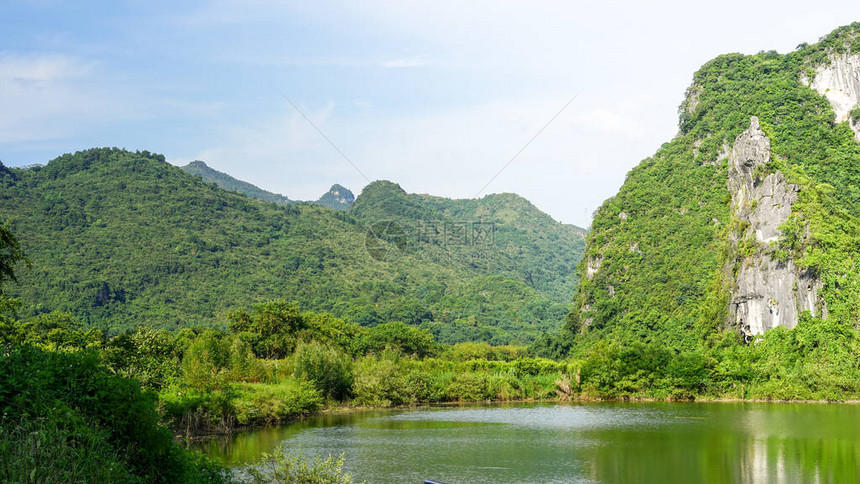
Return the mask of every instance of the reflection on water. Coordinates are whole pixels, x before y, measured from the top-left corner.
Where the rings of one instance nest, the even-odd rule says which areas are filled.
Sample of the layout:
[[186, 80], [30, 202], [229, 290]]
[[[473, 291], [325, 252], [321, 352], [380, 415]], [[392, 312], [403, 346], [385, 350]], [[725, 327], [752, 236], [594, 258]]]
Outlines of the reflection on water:
[[691, 403], [605, 403], [564, 405], [542, 404], [427, 408], [404, 411], [374, 411], [317, 417], [300, 423], [255, 431], [201, 444], [198, 449], [233, 466], [245, 465], [282, 442], [306, 455], [347, 453], [347, 466], [357, 479], [375, 483], [421, 482], [430, 478], [452, 483], [543, 482], [860, 482], [860, 406], [832, 404]]

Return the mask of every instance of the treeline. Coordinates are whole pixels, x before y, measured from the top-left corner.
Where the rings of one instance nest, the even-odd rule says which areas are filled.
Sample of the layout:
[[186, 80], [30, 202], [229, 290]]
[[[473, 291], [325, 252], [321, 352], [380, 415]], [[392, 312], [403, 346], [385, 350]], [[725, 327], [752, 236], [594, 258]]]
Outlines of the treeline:
[[466, 343], [451, 346], [438, 344], [430, 333], [395, 321], [368, 328], [326, 314], [299, 311], [297, 305], [277, 300], [256, 305], [252, 310], [230, 313], [227, 332], [204, 328], [186, 328], [176, 332], [145, 327], [110, 338], [98, 329], [85, 330], [69, 313], [50, 313], [5, 325], [0, 337], [8, 345], [33, 347], [45, 351], [88, 354], [97, 359], [110, 374], [135, 380], [146, 390], [156, 393], [163, 421], [182, 433], [230, 431], [237, 427], [286, 421], [330, 405], [382, 406], [424, 403], [501, 400], [546, 399], [555, 397], [556, 383], [567, 371], [567, 363], [529, 357], [524, 347]]

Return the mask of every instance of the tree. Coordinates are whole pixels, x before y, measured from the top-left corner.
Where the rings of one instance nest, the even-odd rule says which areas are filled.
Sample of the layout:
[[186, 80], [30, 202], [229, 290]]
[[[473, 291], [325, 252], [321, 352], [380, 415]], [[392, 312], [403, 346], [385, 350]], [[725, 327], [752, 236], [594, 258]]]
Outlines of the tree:
[[10, 281], [16, 282], [17, 280], [14, 270], [17, 263], [24, 260], [23, 253], [17, 240], [10, 230], [5, 225], [0, 225], [0, 297], [3, 297], [3, 282]]

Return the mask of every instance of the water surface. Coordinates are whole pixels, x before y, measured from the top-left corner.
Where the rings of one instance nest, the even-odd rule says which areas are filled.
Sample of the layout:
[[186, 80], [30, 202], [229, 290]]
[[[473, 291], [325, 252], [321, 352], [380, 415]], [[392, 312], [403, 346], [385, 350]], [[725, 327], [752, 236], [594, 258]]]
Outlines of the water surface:
[[410, 410], [360, 412], [341, 415], [326, 415], [286, 426], [256, 430], [201, 444], [198, 448], [232, 466], [245, 466], [282, 442], [308, 456], [346, 453], [347, 467], [357, 480], [372, 483], [419, 483], [428, 478], [452, 483], [686, 482], [860, 482], [860, 404], [660, 403], [538, 404], [425, 408]]

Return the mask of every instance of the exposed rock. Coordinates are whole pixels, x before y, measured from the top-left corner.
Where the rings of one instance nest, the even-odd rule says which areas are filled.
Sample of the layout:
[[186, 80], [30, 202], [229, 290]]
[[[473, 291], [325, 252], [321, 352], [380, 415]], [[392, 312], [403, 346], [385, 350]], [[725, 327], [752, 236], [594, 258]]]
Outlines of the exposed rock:
[[[785, 262], [773, 260], [767, 253], [744, 259], [737, 275], [737, 286], [733, 296], [730, 309], [734, 314], [736, 323], [743, 334], [749, 338], [781, 325], [792, 330], [797, 324], [800, 312], [808, 310], [815, 316], [822, 285], [811, 271], [800, 271], [791, 259]], [[822, 310], [822, 317], [826, 316]]]
[[832, 54], [829, 59], [829, 65], [823, 65], [816, 68], [815, 75], [811, 80], [802, 76], [801, 81], [826, 97], [835, 112], [837, 123], [848, 121], [855, 134], [855, 139], [860, 141], [860, 120], [851, 120], [849, 114], [851, 110], [860, 104], [860, 54]]
[[692, 115], [697, 107], [699, 103], [699, 97], [701, 93], [701, 87], [693, 83], [687, 90], [685, 97], [685, 99], [680, 108], [680, 111], [688, 116]]
[[623, 221], [627, 220], [629, 214], [623, 211], [618, 214], [619, 219]]
[[746, 337], [750, 338], [776, 326], [795, 327], [801, 312], [806, 311], [816, 314], [818, 307], [822, 307], [821, 314], [825, 315], [823, 304], [818, 304], [821, 284], [813, 272], [800, 270], [790, 258], [783, 261], [773, 259], [772, 243], [778, 242], [781, 232], [779, 228], [791, 215], [792, 204], [797, 200], [800, 187], [788, 183], [780, 171], [768, 174], [760, 180], [764, 165], [770, 161], [770, 141], [760, 128], [758, 118], [752, 117], [749, 129], [738, 136], [731, 153], [728, 186], [732, 194], [732, 217], [742, 222], [743, 231], [732, 233], [733, 246], [737, 247], [742, 241], [755, 244], [754, 254], [740, 259], [731, 294], [730, 311], [731, 323], [737, 326]]
[[589, 258], [587, 262], [586, 266], [585, 279], [591, 279], [597, 273], [600, 268], [603, 261], [603, 257], [598, 256], [598, 257]]
[[580, 331], [584, 331], [585, 329], [593, 324], [593, 317], [589, 315], [592, 309], [592, 303], [585, 303], [580, 309], [580, 316], [581, 322], [580, 327]]

